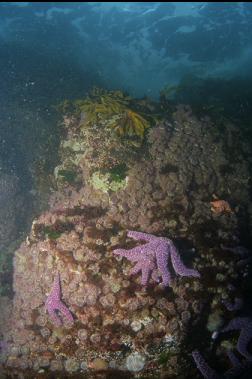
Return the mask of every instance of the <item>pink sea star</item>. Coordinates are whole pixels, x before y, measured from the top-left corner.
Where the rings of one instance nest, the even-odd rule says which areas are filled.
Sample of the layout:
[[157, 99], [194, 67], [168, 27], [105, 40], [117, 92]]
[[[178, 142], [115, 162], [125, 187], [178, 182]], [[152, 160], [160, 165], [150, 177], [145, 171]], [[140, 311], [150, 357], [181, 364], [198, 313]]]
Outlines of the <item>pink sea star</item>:
[[71, 313], [66, 306], [61, 300], [61, 299], [60, 276], [58, 272], [57, 273], [55, 277], [52, 289], [50, 294], [47, 299], [45, 303], [45, 306], [53, 322], [56, 326], [60, 326], [62, 325], [62, 321], [56, 311], [60, 311], [66, 319], [68, 321], [71, 323], [75, 322]]
[[150, 274], [152, 273], [152, 277], [156, 282], [159, 275], [162, 275], [162, 284], [165, 286], [169, 286], [171, 279], [171, 275], [168, 266], [169, 257], [170, 258], [174, 269], [177, 274], [181, 276], [188, 276], [199, 277], [200, 275], [198, 271], [193, 269], [189, 269], [184, 265], [174, 244], [170, 239], [162, 237], [157, 237], [153, 235], [134, 231], [128, 231], [127, 235], [136, 240], [145, 240], [147, 243], [128, 250], [122, 249], [117, 249], [113, 251], [116, 254], [124, 257], [133, 262], [137, 262], [131, 271], [131, 274], [135, 274], [142, 271], [142, 275], [141, 284], [145, 286], [148, 282]]

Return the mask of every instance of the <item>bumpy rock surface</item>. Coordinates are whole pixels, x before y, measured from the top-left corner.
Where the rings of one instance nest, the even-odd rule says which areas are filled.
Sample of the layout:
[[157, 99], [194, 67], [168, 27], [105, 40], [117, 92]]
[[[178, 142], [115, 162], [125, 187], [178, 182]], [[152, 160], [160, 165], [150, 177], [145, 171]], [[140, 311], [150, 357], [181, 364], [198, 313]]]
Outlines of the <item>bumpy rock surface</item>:
[[[189, 331], [199, 322], [206, 292], [214, 298], [213, 309], [231, 277], [236, 278], [235, 263], [227, 252], [218, 259], [221, 243], [232, 244], [239, 238], [239, 217], [251, 209], [248, 179], [248, 164], [240, 157], [231, 160], [230, 153], [237, 142], [230, 133], [228, 143], [226, 133], [220, 134], [209, 119], [197, 120], [186, 107], [179, 107], [170, 119], [150, 129], [145, 146], [133, 157], [124, 157], [127, 167], [126, 186], [115, 191], [97, 189], [91, 179], [93, 173], [101, 171], [100, 156], [90, 155], [88, 149], [94, 151], [93, 140], [105, 154], [113, 154], [113, 148], [108, 149], [109, 135], [105, 141], [96, 130], [85, 151], [70, 148], [72, 139], [77, 139], [78, 120], [67, 120], [68, 136], [62, 144], [62, 152], [67, 145], [68, 154], [66, 159], [63, 153], [60, 170], [69, 169], [69, 156], [79, 179], [74, 183], [60, 183], [59, 190], [52, 196], [50, 209], [33, 222], [30, 234], [15, 254], [14, 290], [15, 294], [11, 321], [2, 333], [6, 346], [2, 359], [3, 367], [20, 370], [63, 371], [69, 375], [78, 372], [86, 373], [90, 378], [98, 372], [119, 371], [140, 377], [152, 373], [185, 378], [181, 350], [185, 351], [184, 342]], [[136, 242], [126, 237], [126, 229], [141, 231], [171, 238], [176, 242], [183, 260], [188, 266], [197, 268], [201, 273], [203, 279], [187, 278], [175, 278], [171, 287], [164, 289], [151, 280], [145, 290], [140, 283], [140, 275], [128, 276], [131, 266], [128, 260], [115, 257], [112, 250], [119, 247], [128, 248], [135, 246]], [[74, 325], [54, 326], [45, 310], [45, 301], [50, 291], [56, 272], [60, 273], [62, 293], [62, 299], [74, 316]], [[230, 202], [233, 213], [212, 214], [210, 203], [214, 196]], [[222, 272], [222, 281], [209, 285], [206, 269], [215, 275]], [[117, 158], [118, 147], [109, 162], [121, 162], [121, 157]], [[80, 145], [85, 143], [85, 131], [82, 131]], [[197, 250], [192, 253], [192, 246]], [[228, 130], [232, 132], [231, 124]]]

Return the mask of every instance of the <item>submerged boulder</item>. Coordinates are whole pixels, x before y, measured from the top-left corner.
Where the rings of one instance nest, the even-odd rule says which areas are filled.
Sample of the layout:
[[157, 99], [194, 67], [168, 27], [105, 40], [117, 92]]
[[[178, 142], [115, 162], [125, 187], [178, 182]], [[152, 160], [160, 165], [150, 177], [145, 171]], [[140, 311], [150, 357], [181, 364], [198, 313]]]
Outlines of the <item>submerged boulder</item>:
[[[225, 261], [220, 267], [211, 256], [220, 244], [230, 242], [239, 232], [239, 212], [215, 214], [211, 211], [211, 201], [214, 195], [231, 203], [233, 208], [249, 209], [250, 199], [248, 186], [245, 181], [248, 174], [248, 166], [241, 159], [231, 160], [225, 146], [225, 133], [221, 135], [208, 118], [198, 120], [187, 107], [178, 107], [172, 116], [149, 129], [145, 136], [145, 144], [136, 148], [128, 147], [132, 153], [127, 155], [127, 143], [106, 129], [106, 133], [99, 134], [99, 127], [81, 129], [81, 120], [75, 117], [67, 125], [67, 135], [61, 145], [61, 163], [55, 170], [58, 189], [51, 197], [49, 209], [33, 222], [30, 234], [15, 253], [14, 266], [14, 296], [12, 317], [9, 329], [4, 331], [4, 339], [8, 344], [8, 350], [3, 363], [4, 368], [21, 370], [24, 364], [32, 370], [56, 371], [58, 367], [68, 373], [85, 372], [91, 377], [100, 371], [109, 372], [114, 370], [130, 376], [135, 374], [139, 377], [164, 372], [168, 375], [178, 375], [184, 370], [182, 353], [185, 349], [186, 338], [201, 319], [203, 306], [210, 293], [215, 293], [213, 275], [211, 285], [205, 279], [204, 271], [229, 269], [220, 285], [222, 290], [235, 272], [235, 262]], [[126, 259], [116, 257], [113, 251], [118, 248], [129, 249], [144, 242], [133, 240], [127, 237], [126, 229], [140, 231], [174, 239], [185, 265], [199, 269], [202, 279], [174, 277], [170, 286], [165, 288], [151, 279], [146, 287], [141, 286], [141, 274], [130, 275], [133, 264]], [[45, 306], [57, 272], [60, 276], [61, 300], [73, 316], [74, 322], [69, 325], [63, 317], [61, 326], [54, 325]], [[109, 174], [115, 183], [124, 183], [112, 189], [108, 184], [105, 191], [94, 183], [94, 176], [104, 177]], [[75, 174], [66, 177], [79, 179], [58, 182], [59, 172], [66, 174], [70, 161]], [[73, 138], [80, 141], [81, 149], [71, 149]], [[233, 169], [223, 174], [224, 165], [228, 165]], [[118, 151], [125, 153], [125, 159], [118, 155]], [[104, 165], [109, 154], [109, 166]], [[238, 184], [239, 180], [244, 182], [242, 189]], [[101, 154], [95, 155], [97, 145]], [[216, 293], [221, 293], [220, 289], [216, 286]], [[92, 160], [89, 153], [92, 149]]]

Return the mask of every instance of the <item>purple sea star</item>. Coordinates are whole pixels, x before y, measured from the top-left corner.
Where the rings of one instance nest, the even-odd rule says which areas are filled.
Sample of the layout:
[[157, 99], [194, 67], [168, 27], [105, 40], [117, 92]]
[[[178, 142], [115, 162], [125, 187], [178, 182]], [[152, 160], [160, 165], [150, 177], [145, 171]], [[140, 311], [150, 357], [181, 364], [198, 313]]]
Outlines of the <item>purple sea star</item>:
[[194, 360], [199, 371], [200, 371], [204, 378], [209, 379], [219, 379], [220, 377], [215, 370], [212, 369], [205, 360], [202, 356], [200, 352], [197, 350], [196, 350], [192, 352], [192, 356]]
[[45, 303], [45, 306], [54, 324], [58, 327], [62, 325], [62, 321], [56, 311], [60, 311], [70, 323], [73, 323], [74, 321], [73, 317], [71, 313], [66, 306], [61, 300], [61, 299], [60, 276], [58, 272], [57, 273], [55, 277], [52, 289], [50, 294], [47, 299]]
[[192, 352], [192, 356], [195, 362], [198, 369], [201, 373], [205, 379], [230, 379], [240, 377], [240, 375], [246, 372], [247, 372], [247, 370], [251, 369], [251, 362], [247, 361], [243, 363], [241, 363], [239, 359], [236, 357], [232, 351], [228, 351], [227, 355], [228, 355], [229, 358], [232, 365], [232, 367], [227, 370], [223, 375], [219, 374], [214, 370], [211, 368], [198, 350], [196, 350]]
[[247, 372], [247, 370], [251, 370], [252, 362], [252, 354], [249, 353], [247, 349], [249, 343], [252, 337], [252, 319], [247, 317], [237, 317], [232, 319], [226, 327], [221, 330], [221, 332], [227, 332], [235, 330], [242, 330], [238, 339], [237, 348], [238, 352], [246, 358], [246, 359], [243, 363], [232, 351], [228, 351], [227, 354], [232, 365], [232, 367], [225, 372], [223, 376], [220, 376], [216, 371], [211, 368], [202, 356], [198, 350], [193, 351], [192, 355], [197, 367], [205, 379], [233, 378], [237, 377], [242, 373]]
[[222, 250], [231, 252], [237, 255], [240, 255], [242, 257], [248, 256], [250, 254], [250, 250], [245, 247], [241, 246], [229, 247], [222, 244], [221, 245]]
[[247, 349], [249, 343], [252, 338], [252, 319], [247, 317], [237, 317], [233, 319], [232, 319], [226, 327], [221, 330], [221, 332], [227, 332], [235, 330], [241, 330], [238, 340], [237, 345], [237, 349], [241, 355], [248, 359], [246, 360], [252, 361], [252, 354], [249, 353]]
[[251, 251], [245, 247], [241, 246], [232, 247], [228, 247], [222, 244], [221, 246], [222, 250], [231, 252], [241, 257], [241, 260], [238, 261], [237, 264], [238, 267], [242, 267], [250, 263], [252, 258], [251, 257]]
[[128, 231], [127, 236], [137, 240], [145, 240], [147, 243], [128, 250], [124, 249], [117, 249], [113, 251], [116, 254], [124, 257], [133, 262], [137, 262], [131, 271], [131, 274], [135, 274], [142, 271], [142, 275], [141, 284], [145, 286], [148, 282], [151, 272], [153, 280], [157, 281], [159, 274], [162, 276], [162, 284], [165, 286], [169, 286], [171, 279], [171, 275], [168, 266], [169, 257], [170, 258], [175, 272], [181, 276], [186, 276], [201, 277], [198, 271], [193, 269], [189, 269], [184, 265], [174, 244], [170, 239], [162, 237], [157, 237], [153, 235], [134, 231]]
[[7, 342], [3, 340], [0, 340], [0, 355], [7, 350], [8, 346]]
[[233, 303], [226, 299], [223, 299], [222, 302], [226, 308], [227, 310], [232, 311], [236, 311], [240, 310], [243, 306], [243, 299], [239, 298], [235, 297], [237, 298], [235, 298]]

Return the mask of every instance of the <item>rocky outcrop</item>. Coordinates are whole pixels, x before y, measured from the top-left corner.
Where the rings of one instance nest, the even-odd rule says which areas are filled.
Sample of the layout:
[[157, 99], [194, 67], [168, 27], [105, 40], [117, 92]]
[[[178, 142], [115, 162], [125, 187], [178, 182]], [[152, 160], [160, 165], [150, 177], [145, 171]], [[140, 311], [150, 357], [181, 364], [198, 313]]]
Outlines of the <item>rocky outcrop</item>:
[[[30, 234], [15, 254], [14, 267], [14, 288], [13, 315], [9, 329], [4, 331], [4, 339], [7, 345], [3, 361], [4, 367], [20, 370], [66, 371], [69, 375], [76, 372], [86, 373], [90, 377], [95, 376], [97, 371], [108, 372], [115, 370], [129, 376], [137, 373], [138, 377], [155, 372], [170, 375], [183, 375], [181, 349], [185, 350], [185, 338], [202, 317], [202, 309], [207, 299], [222, 296], [226, 290], [228, 282], [240, 274], [228, 252], [221, 251], [221, 244], [232, 245], [241, 237], [239, 225], [251, 205], [250, 196], [248, 163], [240, 155], [231, 160], [229, 152], [237, 142], [233, 137], [226, 147], [225, 131], [219, 131], [209, 119], [198, 120], [187, 107], [179, 107], [172, 116], [149, 130], [145, 145], [128, 155], [124, 144], [125, 158], [123, 164], [119, 148], [113, 149], [110, 143], [124, 143], [107, 132], [107, 136], [94, 129], [94, 139], [90, 134], [92, 130], [88, 130], [88, 146], [85, 145], [85, 130], [79, 131], [79, 120], [73, 117], [67, 125], [68, 133], [61, 146], [62, 161], [54, 173], [59, 190], [52, 195], [49, 209], [33, 222]], [[183, 260], [201, 273], [201, 278], [174, 278], [169, 288], [165, 288], [151, 280], [147, 290], [141, 286], [141, 275], [129, 276], [132, 264], [125, 259], [116, 257], [112, 250], [119, 248], [129, 249], [142, 242], [132, 241], [126, 234], [126, 229], [139, 231], [173, 239]], [[57, 272], [60, 273], [61, 299], [74, 317], [74, 324], [55, 327], [46, 311], [45, 304]], [[104, 174], [104, 169], [112, 181], [124, 180], [124, 185], [116, 187], [97, 187], [92, 180], [93, 172]], [[211, 203], [213, 196], [228, 202], [233, 211], [219, 214], [211, 212]], [[103, 153], [103, 164], [107, 154], [112, 155], [108, 167], [101, 165], [100, 154], [95, 154], [96, 144]]]

